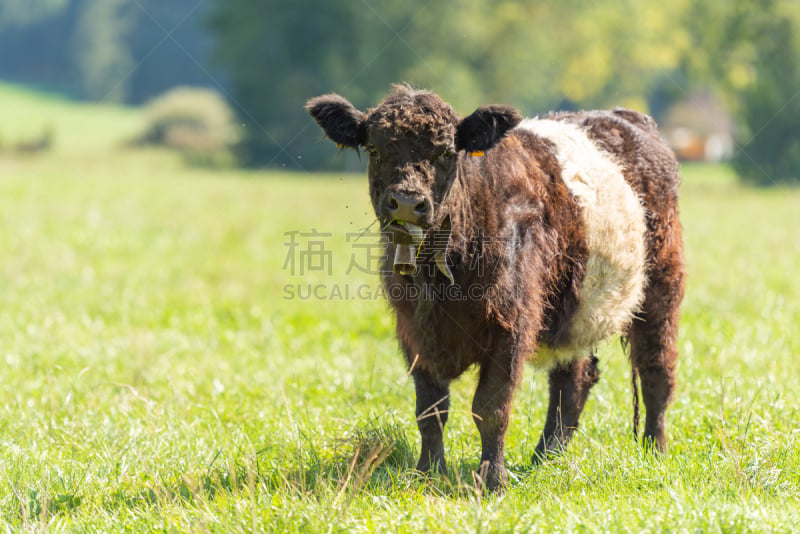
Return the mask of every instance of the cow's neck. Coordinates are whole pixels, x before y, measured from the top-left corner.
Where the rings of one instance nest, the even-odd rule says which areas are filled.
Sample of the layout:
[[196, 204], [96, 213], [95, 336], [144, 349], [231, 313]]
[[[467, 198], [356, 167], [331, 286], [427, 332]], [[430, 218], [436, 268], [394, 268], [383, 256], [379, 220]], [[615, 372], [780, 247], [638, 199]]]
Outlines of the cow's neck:
[[481, 224], [479, 214], [481, 209], [475, 205], [476, 199], [481, 198], [477, 194], [476, 188], [482, 188], [481, 184], [473, 183], [476, 173], [469, 173], [466, 167], [460, 164], [451, 186], [442, 202], [441, 214], [436, 227], [441, 229], [449, 219], [452, 230], [450, 234], [449, 249], [461, 252], [466, 250], [466, 246], [469, 241], [476, 238], [480, 230]]

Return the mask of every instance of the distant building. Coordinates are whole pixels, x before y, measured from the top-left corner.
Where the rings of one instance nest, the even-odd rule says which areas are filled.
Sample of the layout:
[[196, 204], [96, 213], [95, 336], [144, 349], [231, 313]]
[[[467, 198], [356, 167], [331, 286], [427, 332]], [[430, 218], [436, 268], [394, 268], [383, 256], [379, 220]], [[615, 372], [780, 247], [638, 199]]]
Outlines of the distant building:
[[661, 120], [661, 129], [680, 160], [717, 162], [729, 159], [734, 155], [734, 124], [732, 118], [708, 91], [691, 93], [687, 98], [674, 105]]

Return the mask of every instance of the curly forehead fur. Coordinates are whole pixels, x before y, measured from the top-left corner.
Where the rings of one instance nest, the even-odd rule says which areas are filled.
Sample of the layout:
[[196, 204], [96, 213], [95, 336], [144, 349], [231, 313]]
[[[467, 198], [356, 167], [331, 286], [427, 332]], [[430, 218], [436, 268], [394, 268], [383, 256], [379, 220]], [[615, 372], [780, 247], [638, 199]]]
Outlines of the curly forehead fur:
[[376, 108], [370, 111], [367, 122], [369, 131], [385, 142], [395, 141], [404, 138], [417, 138], [420, 142], [437, 145], [452, 144], [459, 118], [451, 106], [433, 93], [422, 90], [416, 90], [405, 84], [393, 85], [393, 92]]

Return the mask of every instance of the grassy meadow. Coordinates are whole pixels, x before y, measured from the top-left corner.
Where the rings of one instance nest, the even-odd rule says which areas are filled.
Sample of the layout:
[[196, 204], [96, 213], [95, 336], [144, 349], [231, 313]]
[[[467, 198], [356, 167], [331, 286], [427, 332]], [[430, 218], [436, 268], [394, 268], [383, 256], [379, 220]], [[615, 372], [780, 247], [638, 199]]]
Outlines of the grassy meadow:
[[468, 374], [455, 384], [445, 440], [452, 478], [427, 480], [412, 472], [418, 449], [413, 389], [393, 337], [393, 320], [379, 294], [377, 276], [362, 272], [370, 238], [356, 235], [373, 224], [364, 177], [189, 168], [167, 152], [117, 149], [142, 126], [136, 110], [72, 104], [0, 84], [0, 137], [5, 147], [52, 125], [56, 143], [53, 151], [30, 156], [0, 150], [0, 531], [168, 532], [791, 532], [800, 522], [800, 190], [743, 188], [725, 166], [684, 166], [682, 209], [689, 273], [680, 337], [679, 390], [669, 415], [670, 451], [662, 457], [645, 454], [633, 440], [629, 365], [616, 342], [600, 349], [602, 377], [587, 405], [581, 427], [565, 456], [534, 469], [528, 464], [544, 422], [547, 378], [530, 367], [516, 397], [505, 451], [513, 482], [505, 496], [481, 496], [471, 481], [480, 453], [480, 440], [469, 415], [474, 376]]

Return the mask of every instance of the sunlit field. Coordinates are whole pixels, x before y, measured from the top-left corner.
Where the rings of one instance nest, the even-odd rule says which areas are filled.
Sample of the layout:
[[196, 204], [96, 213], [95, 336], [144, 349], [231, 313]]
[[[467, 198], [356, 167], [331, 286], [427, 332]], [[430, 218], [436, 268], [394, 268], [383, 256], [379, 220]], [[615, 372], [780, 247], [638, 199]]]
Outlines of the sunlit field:
[[1, 136], [6, 141], [35, 134], [39, 128], [9, 120], [12, 107], [33, 126], [52, 118], [57, 148], [37, 156], [0, 153], [0, 525], [4, 530], [131, 531], [423, 532], [648, 531], [725, 532], [792, 531], [800, 521], [800, 284], [800, 190], [743, 188], [726, 167], [685, 166], [681, 206], [690, 275], [681, 323], [679, 389], [669, 415], [670, 450], [665, 456], [646, 455], [633, 440], [630, 369], [616, 341], [600, 349], [602, 377], [587, 405], [581, 427], [565, 455], [535, 469], [529, 462], [544, 422], [547, 378], [530, 367], [516, 396], [506, 451], [512, 482], [504, 497], [481, 495], [472, 484], [481, 444], [468, 412], [475, 378], [469, 373], [456, 382], [445, 441], [452, 477], [422, 478], [413, 471], [418, 448], [412, 387], [393, 337], [393, 319], [368, 268], [372, 222], [364, 177], [356, 175], [317, 175], [188, 168], [169, 153], [115, 149], [137, 130], [136, 112], [117, 108], [83, 110], [0, 87]]

